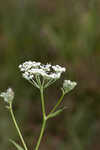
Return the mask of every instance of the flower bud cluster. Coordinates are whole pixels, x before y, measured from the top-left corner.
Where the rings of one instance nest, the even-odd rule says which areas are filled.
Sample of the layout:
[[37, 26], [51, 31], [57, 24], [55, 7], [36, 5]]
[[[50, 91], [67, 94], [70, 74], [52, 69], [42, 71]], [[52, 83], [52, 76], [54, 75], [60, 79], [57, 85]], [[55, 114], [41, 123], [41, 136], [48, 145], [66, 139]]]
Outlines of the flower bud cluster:
[[2, 92], [0, 95], [0, 97], [4, 98], [4, 101], [8, 103], [11, 103], [13, 101], [14, 97], [14, 93], [12, 89], [10, 88], [8, 88], [6, 92]]
[[77, 84], [76, 82], [68, 80], [64, 80], [63, 84], [63, 88], [62, 89], [64, 93], [65, 94], [69, 92], [74, 89]]

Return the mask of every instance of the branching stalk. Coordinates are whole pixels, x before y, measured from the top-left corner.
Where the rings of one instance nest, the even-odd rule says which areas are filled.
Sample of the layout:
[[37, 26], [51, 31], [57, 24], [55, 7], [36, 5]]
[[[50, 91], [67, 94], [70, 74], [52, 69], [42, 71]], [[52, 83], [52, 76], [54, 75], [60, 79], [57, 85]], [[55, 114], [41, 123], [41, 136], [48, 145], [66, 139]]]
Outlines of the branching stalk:
[[64, 95], [63, 93], [55, 106], [54, 106], [50, 113], [50, 114], [53, 113], [56, 109], [61, 103], [64, 97]]

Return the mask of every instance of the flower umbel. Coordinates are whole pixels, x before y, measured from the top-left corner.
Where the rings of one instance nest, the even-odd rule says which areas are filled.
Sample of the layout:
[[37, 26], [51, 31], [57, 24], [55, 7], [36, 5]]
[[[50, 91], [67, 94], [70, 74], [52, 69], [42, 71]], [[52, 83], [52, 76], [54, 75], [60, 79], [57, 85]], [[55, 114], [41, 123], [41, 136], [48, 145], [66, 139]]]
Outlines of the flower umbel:
[[66, 71], [66, 68], [62, 67], [58, 65], [52, 66], [51, 64], [47, 64], [45, 65], [39, 62], [31, 61], [27, 61], [23, 63], [24, 64], [19, 65], [20, 71], [22, 72], [22, 76], [30, 82], [36, 87], [40, 89], [40, 88], [42, 85], [44, 89], [45, 88], [52, 84], [54, 82], [58, 79], [59, 79], [62, 73]]
[[8, 88], [6, 92], [2, 92], [0, 95], [0, 97], [4, 98], [4, 101], [8, 103], [11, 103], [13, 101], [14, 97], [14, 93], [12, 89], [10, 88]]
[[77, 84], [76, 82], [68, 80], [64, 80], [63, 84], [63, 88], [62, 89], [64, 93], [65, 94], [74, 89]]

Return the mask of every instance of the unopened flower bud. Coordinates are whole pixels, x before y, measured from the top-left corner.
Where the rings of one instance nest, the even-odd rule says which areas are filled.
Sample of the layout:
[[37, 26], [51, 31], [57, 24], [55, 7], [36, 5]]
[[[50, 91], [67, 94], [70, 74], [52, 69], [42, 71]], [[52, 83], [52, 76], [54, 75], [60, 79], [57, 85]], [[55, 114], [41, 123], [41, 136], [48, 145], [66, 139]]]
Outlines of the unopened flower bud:
[[62, 89], [64, 93], [65, 94], [74, 89], [77, 84], [76, 82], [68, 80], [64, 80], [63, 84], [63, 88]]
[[12, 89], [10, 88], [8, 88], [6, 92], [2, 92], [0, 95], [0, 97], [4, 98], [4, 101], [8, 103], [11, 103], [13, 101], [14, 97], [14, 93]]

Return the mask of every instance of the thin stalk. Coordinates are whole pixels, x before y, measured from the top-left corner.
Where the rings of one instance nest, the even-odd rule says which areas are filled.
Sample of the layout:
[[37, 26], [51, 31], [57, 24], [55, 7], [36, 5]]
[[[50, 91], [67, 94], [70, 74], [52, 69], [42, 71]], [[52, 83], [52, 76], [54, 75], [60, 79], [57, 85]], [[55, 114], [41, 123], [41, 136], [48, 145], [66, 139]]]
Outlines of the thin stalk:
[[38, 150], [40, 145], [40, 143], [42, 139], [44, 132], [46, 124], [46, 118], [43, 122], [40, 134], [37, 144], [35, 150]]
[[10, 111], [12, 119], [16, 128], [22, 143], [25, 150], [28, 150], [23, 138], [20, 130], [18, 126], [13, 112], [12, 105], [11, 103], [10, 106]]
[[43, 87], [46, 88], [55, 82], [57, 79], [52, 79]]
[[41, 81], [39, 75], [36, 75], [35, 77], [37, 82], [39, 86], [40, 88], [41, 86]]
[[42, 85], [40, 89], [41, 99], [42, 107], [43, 121], [42, 126], [39, 138], [38, 139], [35, 150], [38, 150], [43, 136], [46, 124], [46, 120], [47, 120], [46, 116], [45, 107], [44, 98], [43, 91], [43, 87]]
[[64, 95], [63, 93], [62, 95], [55, 106], [53, 108], [50, 113], [50, 114], [54, 112], [56, 109], [61, 103], [63, 99]]
[[45, 108], [44, 97], [43, 92], [43, 88], [42, 85], [40, 89], [41, 98], [42, 108], [43, 118], [45, 121], [46, 115]]
[[[39, 89], [39, 86], [38, 85], [34, 80], [33, 78], [31, 83], [36, 87]], [[29, 79], [29, 81], [30, 81], [30, 80]]]

